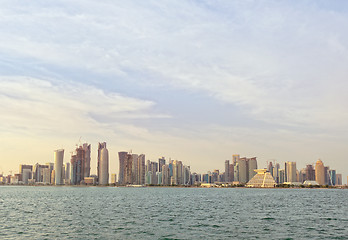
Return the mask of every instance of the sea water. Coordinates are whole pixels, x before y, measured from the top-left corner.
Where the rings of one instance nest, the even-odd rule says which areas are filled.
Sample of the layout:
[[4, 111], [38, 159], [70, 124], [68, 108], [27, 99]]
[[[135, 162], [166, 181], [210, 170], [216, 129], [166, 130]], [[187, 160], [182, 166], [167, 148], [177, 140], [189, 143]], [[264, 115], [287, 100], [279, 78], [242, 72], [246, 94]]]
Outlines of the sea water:
[[0, 186], [0, 239], [348, 239], [348, 190], [342, 189], [257, 189], [235, 188], [175, 188], [153, 187], [137, 188], [115, 187], [56, 187]]

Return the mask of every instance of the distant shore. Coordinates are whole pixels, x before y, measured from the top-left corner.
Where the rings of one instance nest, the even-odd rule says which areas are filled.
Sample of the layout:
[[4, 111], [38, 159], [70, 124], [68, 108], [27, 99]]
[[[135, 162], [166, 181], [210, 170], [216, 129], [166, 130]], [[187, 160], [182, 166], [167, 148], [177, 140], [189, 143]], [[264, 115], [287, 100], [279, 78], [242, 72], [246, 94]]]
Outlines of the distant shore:
[[[78, 185], [63, 185], [41, 184], [0, 184], [0, 188], [2, 186], [15, 186], [38, 187], [109, 187], [132, 188], [253, 188], [264, 189], [266, 188], [256, 187], [247, 187], [243, 185], [226, 186], [214, 185], [210, 186], [190, 185], [140, 185], [115, 185], [111, 184], [107, 185], [82, 185], [84, 184]], [[326, 186], [328, 185], [320, 186], [315, 186], [311, 185], [307, 186], [303, 185], [287, 185], [281, 184], [271, 188], [267, 188], [270, 189], [348, 189], [348, 185], [336, 186]]]

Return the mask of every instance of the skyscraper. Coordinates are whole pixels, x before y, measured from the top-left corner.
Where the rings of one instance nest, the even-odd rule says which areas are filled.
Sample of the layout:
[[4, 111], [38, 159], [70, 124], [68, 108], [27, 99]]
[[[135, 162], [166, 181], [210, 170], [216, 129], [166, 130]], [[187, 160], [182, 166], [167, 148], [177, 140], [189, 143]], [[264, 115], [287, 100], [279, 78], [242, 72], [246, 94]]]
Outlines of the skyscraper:
[[285, 169], [279, 169], [279, 183], [281, 184], [285, 182], [285, 171], [286, 173]]
[[138, 157], [138, 178], [139, 182], [137, 184], [143, 185], [144, 183], [145, 185], [145, 156], [144, 154], [140, 154]]
[[308, 164], [307, 166], [306, 164], [305, 173], [306, 179], [304, 180], [315, 181], [315, 170], [312, 164]]
[[119, 184], [124, 184], [124, 176], [125, 166], [127, 159], [127, 157], [128, 153], [126, 152], [120, 152], [118, 153], [119, 159]]
[[82, 147], [84, 149], [85, 153], [85, 157], [83, 163], [84, 172], [83, 176], [86, 177], [90, 177], [90, 170], [91, 154], [91, 145], [87, 143], [84, 143]]
[[228, 182], [233, 182], [234, 180], [234, 164], [233, 163], [229, 165], [229, 177]]
[[232, 157], [232, 164], [235, 166], [237, 162], [240, 158], [240, 155], [238, 154], [234, 154]]
[[53, 174], [54, 172], [53, 173], [54, 169], [54, 163], [52, 163], [50, 162], [45, 164], [48, 166], [49, 170], [48, 169], [49, 175], [48, 177], [49, 179], [47, 183], [55, 184], [53, 183], [55, 183], [54, 178], [55, 180], [55, 174]]
[[286, 174], [287, 180], [285, 181], [290, 182], [297, 182], [297, 178], [296, 171], [297, 171], [296, 166], [296, 162], [286, 162], [285, 164]]
[[70, 182], [70, 175], [71, 173], [70, 164], [71, 163], [67, 162], [65, 164], [65, 174], [64, 178], [65, 184], [69, 184]]
[[248, 171], [247, 182], [253, 178], [257, 173], [256, 171], [253, 171], [257, 169], [257, 162], [256, 157], [251, 158], [247, 159], [248, 163]]
[[324, 166], [324, 171], [325, 181], [325, 185], [330, 185], [329, 180], [330, 182], [329, 171], [329, 167], [328, 166]]
[[249, 173], [247, 166], [247, 162], [245, 157], [237, 159], [238, 168], [239, 182], [244, 184], [248, 182], [248, 178], [247, 174]]
[[98, 181], [99, 185], [107, 185], [109, 182], [109, 156], [108, 151], [106, 147], [106, 143], [105, 142], [103, 143], [99, 143], [98, 148]]
[[239, 163], [237, 162], [234, 166], [234, 181], [235, 181], [239, 182]]
[[71, 172], [70, 176], [71, 180], [71, 184], [75, 185], [78, 184], [82, 183], [84, 180], [84, 168], [85, 154], [85, 150], [84, 150], [81, 145], [80, 147], [77, 147], [74, 154], [72, 154], [71, 159], [71, 166], [70, 164]]
[[225, 177], [224, 181], [227, 182], [231, 181], [230, 180], [230, 168], [229, 170], [230, 166], [230, 162], [231, 161], [227, 160], [225, 162], [225, 168], [224, 179]]
[[[50, 177], [50, 170], [48, 165], [41, 165], [38, 163], [33, 166], [33, 178], [35, 181], [36, 182], [42, 182], [49, 183]], [[49, 176], [45, 176], [45, 180], [44, 177], [44, 173], [45, 173], [45, 175], [49, 174], [47, 175]], [[44, 170], [47, 169], [46, 171]]]
[[[336, 185], [342, 185], [342, 174], [337, 174], [336, 172]], [[347, 177], [347, 185], [348, 183], [348, 175]]]
[[124, 184], [131, 184], [133, 183], [132, 178], [132, 173], [133, 159], [133, 155], [131, 154], [127, 154], [127, 156], [124, 167]]
[[55, 180], [55, 185], [61, 185], [64, 183], [63, 180], [64, 176], [63, 175], [63, 163], [64, 153], [64, 149], [54, 150], [54, 162]]
[[336, 184], [336, 170], [329, 170], [329, 185], [331, 186], [335, 186]]
[[134, 184], [139, 184], [139, 178], [140, 176], [138, 170], [139, 165], [138, 160], [138, 155], [136, 154], [132, 154], [132, 171], [131, 176], [132, 174], [132, 179], [131, 183]]
[[162, 166], [165, 165], [166, 162], [164, 157], [162, 157], [158, 159], [158, 164], [159, 168], [158, 171], [161, 172], [162, 170]]
[[183, 183], [183, 166], [181, 161], [174, 160], [172, 163], [173, 165], [173, 184], [176, 185], [182, 185]]
[[31, 165], [25, 165], [21, 164], [20, 166], [19, 173], [21, 177], [21, 181], [25, 184], [28, 184], [29, 180], [30, 179], [32, 178], [32, 174], [33, 166]]
[[280, 164], [278, 163], [276, 163], [274, 168], [273, 171], [273, 176], [277, 184], [278, 183], [279, 185], [280, 181], [279, 176]]
[[315, 178], [316, 182], [320, 185], [325, 185], [325, 171], [323, 163], [320, 159], [316, 162], [315, 169]]
[[273, 172], [274, 167], [272, 162], [269, 162], [267, 169], [267, 171], [269, 171], [272, 176], [273, 178], [274, 176], [273, 177], [274, 170]]
[[170, 177], [169, 166], [167, 165], [163, 165], [162, 168], [162, 184], [165, 185], [170, 185]]

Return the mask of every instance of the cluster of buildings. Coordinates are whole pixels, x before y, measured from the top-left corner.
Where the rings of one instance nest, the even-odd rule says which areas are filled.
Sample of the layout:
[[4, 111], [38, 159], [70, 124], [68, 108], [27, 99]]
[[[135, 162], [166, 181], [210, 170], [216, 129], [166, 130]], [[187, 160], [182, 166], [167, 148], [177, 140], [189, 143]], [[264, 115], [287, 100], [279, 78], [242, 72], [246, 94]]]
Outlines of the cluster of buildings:
[[[191, 181], [190, 176], [191, 176], [190, 167], [183, 164], [182, 161], [174, 160], [169, 160], [167, 165], [165, 157], [158, 158], [158, 162], [154, 162], [149, 160], [145, 161], [145, 154], [139, 154], [141, 155], [125, 152], [119, 152], [119, 173], [118, 184], [121, 185], [190, 185]], [[112, 177], [112, 184], [117, 182], [113, 182], [117, 177]]]
[[336, 170], [331, 169], [327, 166], [324, 166], [323, 162], [319, 159], [315, 164], [309, 164], [304, 168], [299, 171], [296, 167], [296, 162], [285, 162], [284, 168], [280, 169], [279, 163], [275, 164], [269, 163], [267, 168], [268, 172], [272, 175], [274, 179], [277, 184], [298, 184], [309, 183], [319, 185], [326, 185], [331, 186], [342, 185], [342, 174], [336, 173]]
[[54, 163], [39, 164], [31, 165], [21, 165], [17, 174], [4, 176], [0, 173], [0, 183], [5, 184], [55, 185], [108, 185], [110, 184], [123, 186], [130, 185], [134, 186], [155, 185], [183, 185], [187, 186], [194, 185], [213, 185], [217, 184], [238, 185], [247, 185], [254, 186], [258, 181], [261, 186], [281, 184], [298, 184], [309, 183], [315, 185], [326, 185], [331, 186], [342, 185], [342, 175], [324, 165], [322, 161], [318, 160], [314, 166], [310, 164], [300, 171], [296, 167], [296, 162], [285, 162], [284, 168], [280, 168], [280, 164], [270, 162], [266, 169], [258, 169], [258, 166], [256, 157], [249, 158], [238, 155], [233, 155], [231, 161], [226, 159], [224, 173], [217, 170], [203, 174], [191, 173], [190, 166], [184, 165], [182, 161], [167, 159], [164, 156], [155, 161], [146, 160], [145, 154], [135, 154], [131, 152], [118, 152], [119, 164], [118, 180], [116, 173], [109, 175], [109, 153], [105, 142], [98, 143], [97, 154], [97, 175], [91, 175], [91, 145], [87, 143], [77, 146], [74, 152], [71, 152], [71, 158], [69, 162], [64, 162], [64, 149], [54, 150]]
[[209, 184], [220, 183], [227, 183], [235, 185], [240, 184], [244, 184], [246, 183], [255, 176], [257, 167], [257, 161], [256, 157], [249, 158], [245, 157], [240, 157], [240, 155], [232, 155], [232, 161], [228, 160], [225, 161], [225, 171], [221, 172], [218, 170], [214, 170], [213, 172], [209, 172], [205, 174], [198, 174], [194, 173], [194, 182], [199, 183], [205, 183]]

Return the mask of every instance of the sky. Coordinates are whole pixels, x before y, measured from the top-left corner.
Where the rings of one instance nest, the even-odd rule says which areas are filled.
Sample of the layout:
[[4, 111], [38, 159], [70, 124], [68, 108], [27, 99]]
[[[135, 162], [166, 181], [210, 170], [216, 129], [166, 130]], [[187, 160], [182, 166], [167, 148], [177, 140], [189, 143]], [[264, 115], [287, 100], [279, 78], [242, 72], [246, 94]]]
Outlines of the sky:
[[348, 127], [348, 2], [336, 0], [242, 1], [200, 1], [196, 0], [182, 1], [171, 0], [155, 1], [68, 0], [43, 1], [0, 0], [0, 173], [18, 172], [19, 164], [29, 164], [53, 162], [53, 150], [65, 148], [64, 162], [68, 162], [77, 144], [85, 142], [92, 144], [92, 173], [95, 173], [97, 143], [106, 141], [109, 150], [110, 173], [118, 173], [118, 151], [127, 151], [146, 154], [146, 159], [156, 161], [161, 156], [182, 161], [191, 167], [191, 171], [202, 173], [216, 169], [224, 170], [224, 160], [231, 159], [233, 154], [249, 157], [257, 156], [259, 169], [266, 167], [267, 162], [276, 161], [283, 167], [285, 161], [296, 161], [298, 170], [321, 159], [325, 165], [342, 173], [344, 184], [348, 173], [347, 157]]

